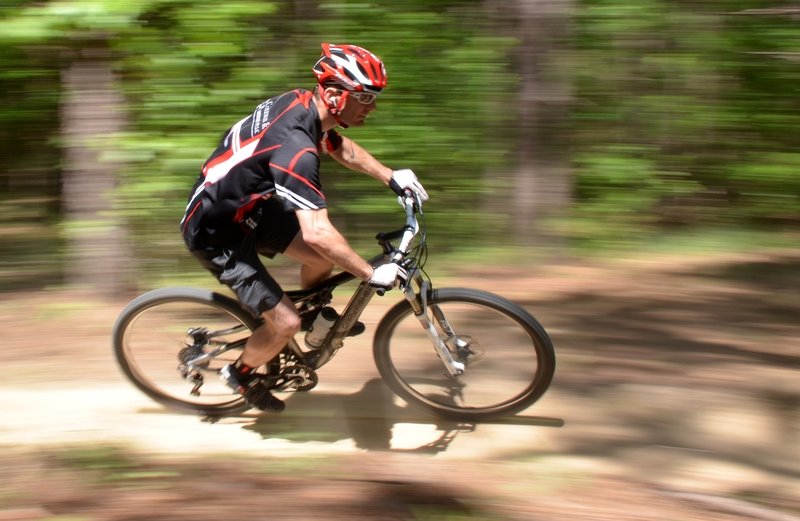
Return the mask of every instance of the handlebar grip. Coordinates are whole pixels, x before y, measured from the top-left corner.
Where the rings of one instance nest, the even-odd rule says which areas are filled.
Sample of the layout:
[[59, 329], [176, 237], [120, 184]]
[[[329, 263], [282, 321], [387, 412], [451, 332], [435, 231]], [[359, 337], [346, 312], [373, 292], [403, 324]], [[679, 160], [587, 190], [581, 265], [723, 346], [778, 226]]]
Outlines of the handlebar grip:
[[396, 194], [401, 197], [405, 195], [405, 190], [392, 178], [389, 182], [389, 186], [395, 193]]
[[376, 294], [381, 297], [385, 295], [386, 290], [382, 288], [376, 290]]

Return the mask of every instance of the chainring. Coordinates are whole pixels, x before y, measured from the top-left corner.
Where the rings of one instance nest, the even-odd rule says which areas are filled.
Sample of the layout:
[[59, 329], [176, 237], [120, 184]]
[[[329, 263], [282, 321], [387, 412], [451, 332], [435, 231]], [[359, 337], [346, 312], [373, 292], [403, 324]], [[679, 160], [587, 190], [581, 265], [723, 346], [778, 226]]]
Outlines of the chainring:
[[282, 367], [279, 379], [275, 386], [275, 389], [288, 392], [303, 392], [311, 390], [317, 386], [319, 379], [317, 374], [311, 367], [298, 363], [290, 363]]

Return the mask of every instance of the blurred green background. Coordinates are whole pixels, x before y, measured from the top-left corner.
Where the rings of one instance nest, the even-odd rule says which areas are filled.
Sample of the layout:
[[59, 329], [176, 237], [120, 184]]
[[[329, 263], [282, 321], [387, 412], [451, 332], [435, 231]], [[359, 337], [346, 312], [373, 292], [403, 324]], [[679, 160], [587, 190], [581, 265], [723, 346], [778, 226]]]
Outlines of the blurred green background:
[[[367, 126], [346, 132], [388, 165], [415, 169], [433, 197], [426, 212], [433, 254], [470, 250], [489, 260], [529, 248], [567, 254], [686, 247], [691, 238], [743, 248], [792, 243], [800, 217], [800, 32], [792, 9], [777, 9], [772, 1], [565, 0], [504, 2], [495, 0], [317, 1], [101, 0], [4, 0], [0, 16], [0, 291], [60, 284], [88, 285], [109, 295], [197, 276], [209, 278], [185, 252], [177, 229], [189, 189], [220, 134], [263, 99], [295, 87], [313, 87], [312, 67], [322, 41], [362, 45], [384, 58], [390, 84]], [[365, 256], [375, 253], [370, 241], [376, 231], [397, 226], [400, 215], [388, 192], [367, 177], [346, 172], [332, 161], [325, 161], [322, 174], [335, 222]]]

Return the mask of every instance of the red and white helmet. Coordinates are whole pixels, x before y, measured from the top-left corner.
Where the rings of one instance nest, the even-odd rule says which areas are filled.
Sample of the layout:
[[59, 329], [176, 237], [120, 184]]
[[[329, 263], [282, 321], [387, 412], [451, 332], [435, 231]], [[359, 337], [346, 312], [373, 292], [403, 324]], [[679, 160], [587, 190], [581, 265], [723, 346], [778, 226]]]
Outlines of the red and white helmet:
[[336, 87], [351, 92], [364, 92], [376, 95], [387, 85], [387, 77], [383, 62], [375, 55], [369, 51], [358, 46], [345, 44], [341, 45], [321, 43], [323, 53], [313, 68], [319, 84], [323, 87]]

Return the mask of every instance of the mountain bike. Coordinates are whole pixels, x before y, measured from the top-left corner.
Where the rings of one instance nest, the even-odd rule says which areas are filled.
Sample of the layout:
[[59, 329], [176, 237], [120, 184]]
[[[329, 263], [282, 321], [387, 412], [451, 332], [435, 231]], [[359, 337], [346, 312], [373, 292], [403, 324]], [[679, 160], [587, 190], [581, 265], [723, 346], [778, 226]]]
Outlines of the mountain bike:
[[[405, 298], [392, 307], [379, 322], [373, 339], [373, 356], [380, 375], [391, 390], [409, 404], [453, 421], [484, 421], [514, 414], [535, 403], [550, 385], [555, 369], [555, 352], [549, 336], [537, 320], [521, 306], [493, 293], [469, 288], [434, 288], [424, 268], [428, 258], [427, 241], [421, 204], [410, 191], [397, 198], [405, 212], [406, 220], [403, 228], [375, 236], [383, 253], [371, 260], [374, 267], [386, 262], [398, 262], [406, 272], [397, 282]], [[263, 323], [233, 298], [208, 290], [178, 287], [150, 290], [128, 304], [115, 322], [112, 349], [126, 378], [149, 397], [167, 407], [218, 417], [239, 414], [249, 408], [242, 396], [236, 395], [217, 377], [221, 367], [237, 359], [250, 333]], [[385, 292], [362, 281], [339, 316], [335, 315], [320, 345], [311, 347], [294, 338], [278, 356], [258, 370], [274, 392], [306, 392], [318, 385], [318, 371], [342, 348], [352, 328], [374, 296]], [[331, 302], [335, 290], [356, 277], [343, 271], [314, 287], [285, 292], [296, 305], [303, 323], [312, 323]]]

